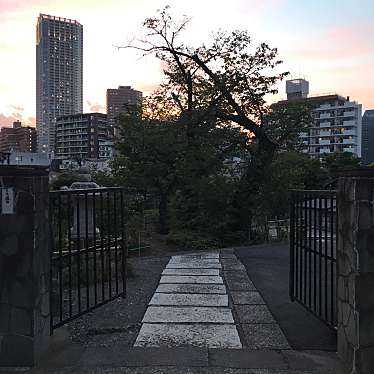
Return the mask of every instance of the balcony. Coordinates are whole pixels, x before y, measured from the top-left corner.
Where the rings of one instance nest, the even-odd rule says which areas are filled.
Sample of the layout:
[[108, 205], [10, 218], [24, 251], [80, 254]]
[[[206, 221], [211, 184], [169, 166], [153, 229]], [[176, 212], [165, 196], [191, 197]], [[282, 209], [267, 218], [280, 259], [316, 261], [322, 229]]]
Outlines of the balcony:
[[322, 119], [327, 119], [331, 118], [331, 114], [329, 113], [321, 113], [319, 118]]
[[324, 140], [320, 140], [319, 144], [322, 145], [330, 145], [330, 140], [328, 139]]
[[344, 146], [343, 151], [346, 152], [356, 153], [356, 152], [354, 147], [345, 147]]
[[343, 144], [348, 144], [355, 145], [355, 140], [353, 139], [343, 139]]
[[325, 122], [321, 122], [320, 124], [320, 128], [324, 128], [329, 127], [331, 126], [331, 122], [323, 121]]
[[330, 136], [331, 134], [332, 133], [328, 130], [329, 131], [323, 130], [321, 130], [319, 134], [321, 137], [326, 136]]
[[345, 120], [347, 121], [343, 121], [343, 126], [347, 127], [352, 126], [356, 126], [356, 121], [354, 120]]
[[320, 154], [331, 153], [329, 148], [321, 148], [319, 152]]
[[348, 136], [356, 135], [356, 130], [354, 129], [350, 130], [345, 130], [343, 133], [343, 135]]
[[343, 115], [345, 117], [355, 117], [356, 113], [355, 111], [345, 111]]

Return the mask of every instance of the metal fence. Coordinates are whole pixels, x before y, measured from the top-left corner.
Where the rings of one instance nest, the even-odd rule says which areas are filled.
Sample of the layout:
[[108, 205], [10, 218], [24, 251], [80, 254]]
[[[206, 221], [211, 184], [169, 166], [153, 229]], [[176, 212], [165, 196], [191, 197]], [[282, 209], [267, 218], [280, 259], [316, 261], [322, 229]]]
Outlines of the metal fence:
[[125, 217], [125, 202], [123, 188], [106, 188], [63, 190], [50, 193], [51, 259], [51, 331], [56, 328], [120, 296], [124, 296], [126, 287], [126, 262]]
[[331, 326], [335, 327], [337, 322], [336, 315], [336, 243], [337, 237], [336, 191], [292, 191], [291, 199], [290, 250], [290, 294], [291, 300], [299, 302], [316, 316]]

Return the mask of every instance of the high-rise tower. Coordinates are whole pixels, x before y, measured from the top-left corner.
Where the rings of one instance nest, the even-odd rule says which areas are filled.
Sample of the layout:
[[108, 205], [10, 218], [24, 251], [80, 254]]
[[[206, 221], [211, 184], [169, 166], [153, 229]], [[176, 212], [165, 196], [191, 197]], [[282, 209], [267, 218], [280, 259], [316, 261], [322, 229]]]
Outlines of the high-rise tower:
[[107, 89], [106, 102], [107, 108], [107, 112], [108, 124], [112, 130], [116, 128], [118, 116], [122, 113], [127, 113], [137, 107], [140, 108], [142, 104], [143, 93], [134, 89], [129, 86], [119, 86], [118, 89]]
[[53, 154], [55, 147], [55, 136], [56, 118], [63, 115], [69, 115], [83, 112], [83, 27], [78, 21], [49, 15], [39, 14], [36, 33], [36, 124], [38, 140], [38, 151]]

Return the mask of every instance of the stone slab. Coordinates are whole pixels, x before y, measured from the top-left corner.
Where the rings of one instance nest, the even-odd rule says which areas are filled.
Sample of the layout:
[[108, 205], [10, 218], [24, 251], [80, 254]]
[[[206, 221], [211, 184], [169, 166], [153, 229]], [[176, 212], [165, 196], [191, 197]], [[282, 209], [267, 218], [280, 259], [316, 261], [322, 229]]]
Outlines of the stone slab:
[[212, 258], [217, 259], [219, 258], [219, 254], [218, 252], [208, 253], [205, 252], [201, 253], [197, 253], [182, 255], [177, 255], [170, 257], [175, 259], [186, 258]]
[[203, 269], [205, 268], [199, 269], [194, 268], [188, 269], [174, 269], [166, 267], [166, 268], [162, 273], [162, 275], [213, 275], [211, 276], [219, 275], [219, 270], [217, 269]]
[[217, 284], [160, 284], [156, 290], [156, 292], [161, 293], [186, 293], [207, 294], [226, 294], [226, 289], [225, 285]]
[[226, 277], [226, 282], [228, 287], [230, 291], [257, 291], [257, 290], [252, 282], [242, 282], [234, 280], [228, 279]]
[[235, 305], [235, 310], [238, 316], [240, 323], [259, 323], [257, 324], [266, 323], [275, 323], [274, 319], [266, 305]]
[[251, 349], [271, 349], [282, 350], [291, 349], [282, 331], [276, 323], [272, 324], [242, 324], [241, 326], [243, 330], [246, 346]]
[[154, 306], [147, 307], [147, 309], [142, 321], [142, 323], [221, 323], [226, 324], [234, 323], [234, 320], [230, 308], [212, 307], [176, 307], [164, 306], [160, 307]]
[[150, 301], [149, 305], [170, 306], [205, 306], [228, 307], [228, 295], [200, 294], [193, 294], [189, 293], [185, 294], [155, 293]]
[[175, 262], [170, 262], [168, 263], [167, 268], [180, 269], [192, 269], [190, 268], [197, 269], [222, 269], [222, 265], [218, 262], [204, 261], [200, 261], [198, 262], [191, 262], [187, 263]]
[[[179, 366], [204, 367], [208, 366], [208, 353], [205, 349], [194, 347], [159, 348], [132, 347], [128, 347], [121, 345], [113, 345], [109, 347], [87, 347], [79, 363], [80, 367], [85, 368], [84, 372], [91, 373], [94, 367], [101, 367], [101, 373], [107, 372], [102, 367], [110, 368], [110, 373], [112, 373], [113, 368], [121, 366], [137, 368], [145, 367], [169, 366]], [[83, 370], [78, 372], [83, 373]]]
[[238, 264], [236, 265], [223, 265], [225, 271], [231, 271], [229, 272], [236, 271], [245, 271], [245, 269], [244, 265]]
[[259, 292], [253, 291], [234, 291], [230, 293], [234, 304], [253, 304], [251, 305], [260, 304], [265, 304], [265, 303]]
[[226, 271], [224, 268], [224, 274], [225, 278], [229, 281], [241, 282], [243, 283], [245, 282], [252, 283], [248, 276], [247, 272], [245, 271], [236, 271], [234, 272], [230, 271]]
[[223, 282], [222, 277], [218, 276], [183, 276], [163, 275], [160, 280], [160, 284], [167, 283], [176, 284], [223, 284]]
[[[239, 350], [229, 349], [217, 349], [213, 350], [209, 350], [209, 355], [210, 365], [214, 367], [239, 368], [247, 369], [248, 368], [255, 368], [259, 371], [245, 371], [245, 373], [268, 374], [282, 374], [280, 373], [288, 374], [288, 371], [282, 371], [287, 369], [288, 365], [284, 359], [281, 353], [274, 351], [263, 350], [265, 351], [244, 349]], [[274, 372], [272, 369], [278, 370]]]
[[209, 348], [232, 348], [241, 349], [242, 345], [235, 325], [231, 324], [221, 324], [217, 325], [213, 324], [206, 325], [194, 324], [143, 324], [143, 325], [134, 345], [140, 347], [167, 347], [190, 346]]
[[218, 258], [201, 258], [193, 257], [187, 258], [189, 257], [174, 258], [174, 257], [169, 260], [169, 264], [182, 263], [218, 263], [220, 262]]

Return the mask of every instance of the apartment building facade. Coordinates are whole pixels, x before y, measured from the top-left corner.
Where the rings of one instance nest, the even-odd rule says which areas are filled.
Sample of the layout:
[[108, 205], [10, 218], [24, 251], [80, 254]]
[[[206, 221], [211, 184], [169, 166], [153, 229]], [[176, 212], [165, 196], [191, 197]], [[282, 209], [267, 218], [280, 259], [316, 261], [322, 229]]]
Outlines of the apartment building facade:
[[83, 26], [75, 20], [43, 14], [39, 14], [36, 31], [36, 124], [38, 140], [38, 151], [50, 154], [55, 151], [55, 130], [57, 117], [78, 113], [82, 113], [83, 109]]
[[141, 107], [143, 97], [143, 93], [134, 89], [130, 86], [119, 86], [118, 89], [107, 89], [106, 98], [106, 102], [108, 121], [109, 126], [113, 129], [113, 134], [116, 127], [118, 118], [121, 113], [128, 113], [132, 109], [137, 107]]
[[1, 128], [0, 133], [0, 152], [33, 152], [33, 153], [37, 151], [37, 142], [36, 131], [34, 127], [26, 126], [22, 126], [22, 123], [19, 121], [15, 121], [12, 127], [5, 127]]
[[303, 145], [303, 151], [307, 153], [313, 158], [320, 158], [325, 155], [331, 154], [337, 152], [349, 152], [361, 157], [362, 121], [362, 105], [338, 94], [330, 94], [309, 96], [309, 83], [303, 79], [295, 79], [286, 82], [287, 100], [278, 101], [275, 105], [286, 105], [291, 101], [307, 102], [311, 108], [313, 121], [307, 131], [299, 134]]
[[374, 110], [373, 109], [369, 110], [366, 110], [363, 116], [362, 121], [362, 162], [365, 166], [374, 162]]
[[86, 113], [63, 116], [57, 118], [56, 129], [56, 158], [85, 160], [90, 159], [102, 159], [110, 158], [112, 153], [110, 149], [112, 144], [106, 114], [98, 113]]

